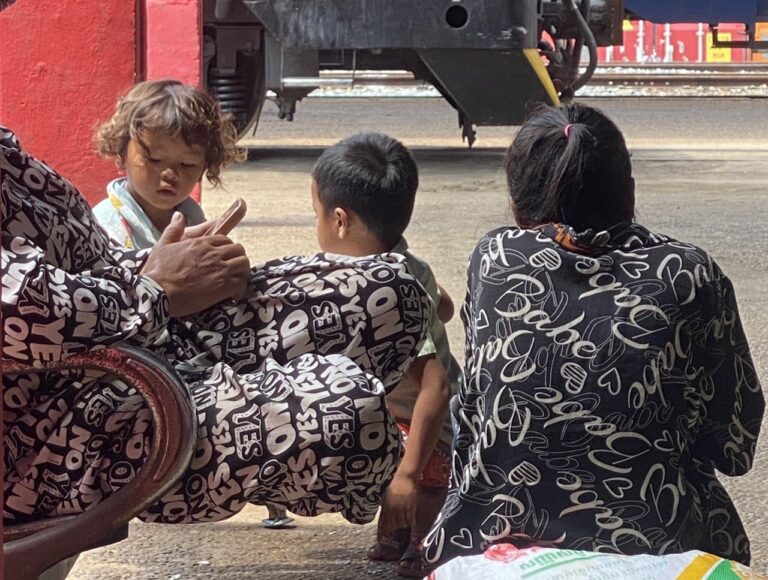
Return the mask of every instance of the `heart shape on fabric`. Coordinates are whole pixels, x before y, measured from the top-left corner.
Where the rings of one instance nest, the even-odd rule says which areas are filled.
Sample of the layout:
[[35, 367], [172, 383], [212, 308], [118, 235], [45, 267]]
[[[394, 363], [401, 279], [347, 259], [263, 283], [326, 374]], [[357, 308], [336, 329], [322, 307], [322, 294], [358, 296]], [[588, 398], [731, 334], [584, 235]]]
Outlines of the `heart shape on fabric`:
[[664, 429], [662, 437], [654, 441], [654, 446], [659, 450], [663, 452], [667, 452], [672, 453], [675, 449], [675, 445], [673, 440], [672, 435], [669, 430]]
[[477, 315], [476, 321], [476, 325], [475, 325], [478, 330], [490, 327], [487, 314], [485, 310], [481, 309]]
[[546, 248], [534, 254], [528, 259], [531, 266], [538, 267], [542, 267], [552, 271], [557, 270], [562, 264], [562, 259], [556, 250], [552, 248]]
[[466, 528], [462, 528], [459, 533], [451, 537], [450, 541], [454, 545], [458, 547], [468, 549], [472, 549], [474, 544], [472, 536], [470, 531]]
[[640, 278], [643, 272], [649, 270], [650, 266], [647, 262], [632, 261], [630, 262], [625, 262], [620, 265], [621, 269], [631, 278], [636, 280]]
[[521, 463], [511, 469], [508, 473], [508, 480], [511, 484], [516, 485], [524, 484], [531, 487], [537, 485], [541, 480], [541, 474], [538, 468], [534, 465], [527, 461], [522, 461]]
[[621, 391], [621, 377], [617, 369], [614, 366], [605, 372], [598, 378], [597, 383], [599, 387], [606, 388], [611, 395], [618, 395]]
[[576, 363], [570, 362], [566, 362], [561, 366], [560, 373], [562, 378], [565, 379], [565, 390], [571, 394], [577, 394], [581, 392], [587, 379], [588, 374], [586, 370]]
[[632, 481], [626, 478], [620, 477], [604, 479], [603, 484], [609, 493], [616, 499], [623, 499], [626, 491], [632, 488]]

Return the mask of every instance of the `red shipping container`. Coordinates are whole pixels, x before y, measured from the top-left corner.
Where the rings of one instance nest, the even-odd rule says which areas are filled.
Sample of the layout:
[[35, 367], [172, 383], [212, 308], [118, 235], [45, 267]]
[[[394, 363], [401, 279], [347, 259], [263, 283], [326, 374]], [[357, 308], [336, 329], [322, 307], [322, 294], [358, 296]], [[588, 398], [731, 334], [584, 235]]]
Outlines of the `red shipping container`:
[[704, 62], [706, 58], [706, 36], [708, 27], [702, 24], [665, 24], [656, 26], [656, 41], [657, 51], [661, 56], [662, 62], [674, 62], [689, 63]]
[[[744, 62], [752, 59], [749, 49], [714, 49], [711, 45], [711, 35], [708, 25], [703, 23], [669, 24], [656, 24], [646, 21], [625, 22], [623, 46], [607, 47], [599, 49], [600, 62], [604, 64], [670, 62], [690, 63], [703, 62]], [[744, 25], [738, 24], [722, 24], [719, 28], [720, 40], [746, 40], [747, 36]]]
[[610, 46], [599, 50], [600, 62], [606, 64], [639, 63], [652, 62], [659, 59], [655, 45], [656, 33], [656, 24], [642, 20], [624, 21], [624, 46]]

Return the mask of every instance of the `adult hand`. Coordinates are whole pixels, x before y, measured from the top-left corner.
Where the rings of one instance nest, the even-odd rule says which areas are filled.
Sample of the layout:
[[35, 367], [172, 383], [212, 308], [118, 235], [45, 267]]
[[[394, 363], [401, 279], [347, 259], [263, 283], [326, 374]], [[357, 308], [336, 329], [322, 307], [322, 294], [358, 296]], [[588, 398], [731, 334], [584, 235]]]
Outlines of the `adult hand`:
[[171, 316], [184, 316], [198, 312], [228, 298], [240, 298], [244, 295], [250, 274], [250, 264], [243, 247], [234, 243], [227, 236], [185, 237], [185, 222], [183, 216], [177, 212], [149, 256], [141, 273], [151, 278], [161, 286], [169, 298]]
[[381, 515], [386, 521], [382, 522], [384, 529], [394, 530], [412, 527], [414, 522], [419, 490], [416, 478], [412, 476], [396, 472], [394, 477], [387, 490], [383, 501]]

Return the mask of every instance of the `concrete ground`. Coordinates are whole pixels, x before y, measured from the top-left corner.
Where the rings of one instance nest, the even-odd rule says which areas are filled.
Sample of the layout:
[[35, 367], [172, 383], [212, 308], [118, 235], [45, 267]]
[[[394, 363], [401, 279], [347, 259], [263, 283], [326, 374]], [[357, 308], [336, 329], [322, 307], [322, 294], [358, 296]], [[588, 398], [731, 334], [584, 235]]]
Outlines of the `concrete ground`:
[[[301, 105], [293, 125], [276, 120], [273, 106], [267, 105], [256, 137], [243, 141], [251, 150], [251, 161], [225, 172], [226, 190], [204, 191], [203, 206], [209, 216], [219, 215], [237, 195], [245, 198], [251, 210], [232, 236], [245, 244], [254, 263], [281, 255], [316, 251], [308, 174], [321, 148], [359, 129], [388, 132], [412, 147], [421, 171], [421, 185], [408, 238], [413, 249], [431, 264], [439, 280], [458, 303], [463, 299], [466, 259], [475, 241], [488, 229], [510, 222], [501, 159], [514, 131], [509, 128], [481, 128], [475, 149], [469, 151], [460, 143], [454, 110], [438, 99], [355, 100], [351, 99], [311, 99]], [[768, 388], [768, 147], [768, 100], [719, 100], [605, 99], [588, 102], [604, 109], [624, 131], [633, 153], [639, 221], [652, 229], [707, 248], [735, 283], [742, 315], [760, 377]], [[151, 579], [319, 579], [396, 578], [390, 566], [368, 563], [363, 557], [373, 538], [374, 526], [351, 526], [335, 516], [299, 520], [297, 528], [280, 532], [259, 527], [266, 510], [252, 507], [228, 521], [210, 525], [178, 527], [132, 523], [130, 540], [82, 555], [71, 577], [76, 580]], [[726, 482], [752, 538], [754, 567], [768, 572], [768, 496], [763, 483], [768, 477], [768, 445], [762, 440], [752, 473]], [[462, 358], [463, 337], [460, 321], [453, 320], [448, 330], [456, 355]]]

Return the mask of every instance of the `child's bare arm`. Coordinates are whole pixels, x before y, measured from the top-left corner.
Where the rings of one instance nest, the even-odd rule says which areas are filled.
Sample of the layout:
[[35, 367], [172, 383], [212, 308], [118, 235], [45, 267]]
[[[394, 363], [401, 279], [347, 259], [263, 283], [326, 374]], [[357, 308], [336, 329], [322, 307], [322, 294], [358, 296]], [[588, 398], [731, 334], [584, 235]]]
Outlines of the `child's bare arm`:
[[408, 371], [408, 377], [415, 384], [421, 387], [414, 407], [405, 454], [388, 489], [383, 512], [387, 512], [392, 519], [387, 524], [393, 529], [410, 527], [415, 513], [418, 489], [418, 482], [438, 439], [448, 410], [451, 391], [446, 371], [441, 362], [433, 355], [418, 358]]
[[437, 311], [438, 317], [444, 324], [451, 320], [455, 312], [454, 304], [450, 296], [441, 285], [438, 284], [438, 289], [440, 296], [437, 306]]

